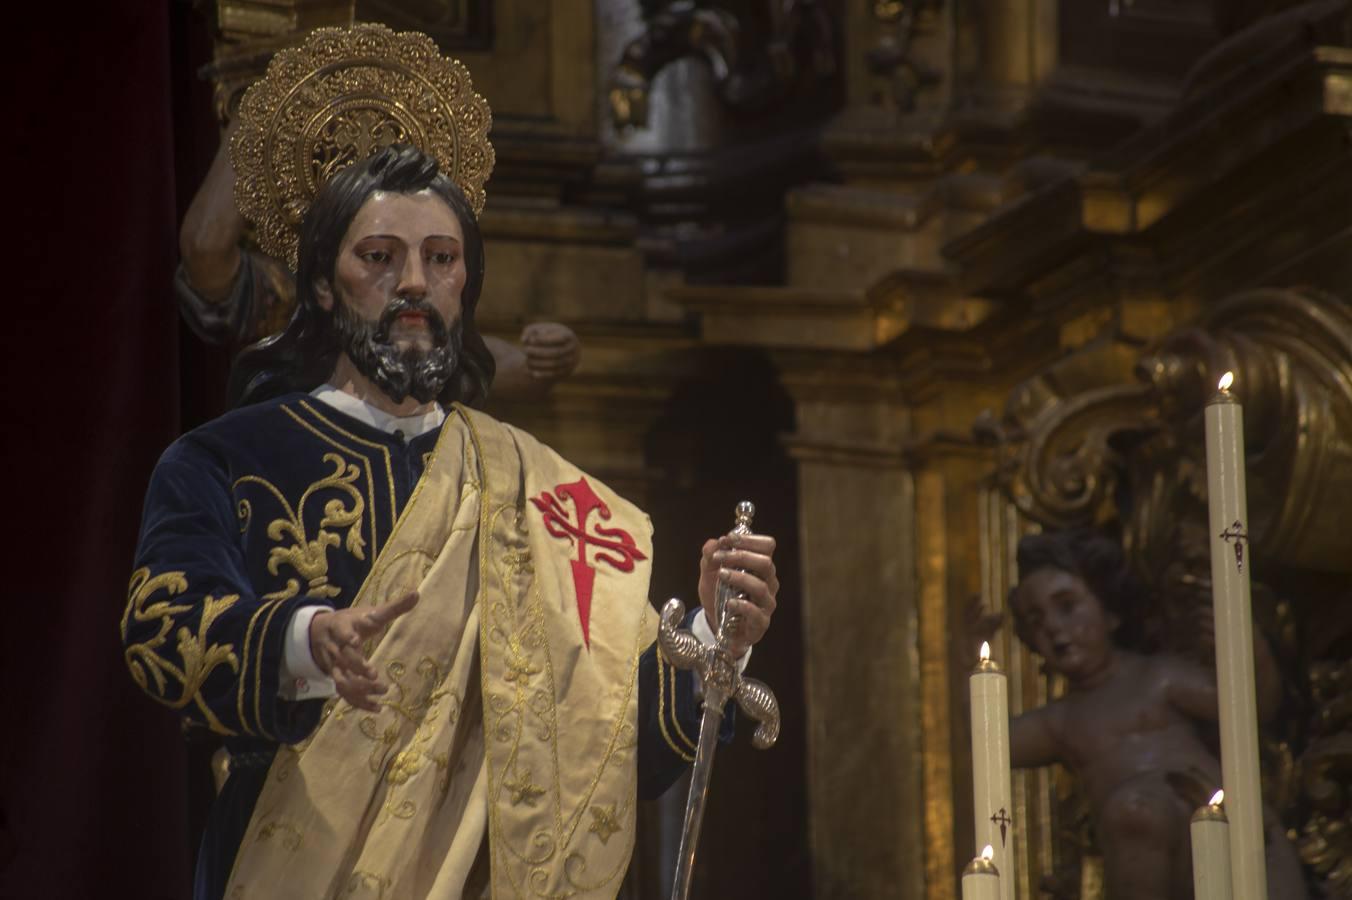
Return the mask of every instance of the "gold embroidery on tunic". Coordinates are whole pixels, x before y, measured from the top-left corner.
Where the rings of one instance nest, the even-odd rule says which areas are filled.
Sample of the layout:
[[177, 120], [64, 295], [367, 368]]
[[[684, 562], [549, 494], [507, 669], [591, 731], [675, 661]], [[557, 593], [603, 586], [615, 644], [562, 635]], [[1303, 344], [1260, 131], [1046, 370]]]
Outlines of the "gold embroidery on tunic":
[[388, 448], [380, 444], [362, 438], [348, 431], [322, 415], [316, 408], [306, 401], [300, 401], [299, 405], [316, 419], [337, 434], [358, 445], [379, 451], [382, 455], [386, 472], [392, 521], [398, 518], [396, 504], [396, 495], [390, 455]]
[[[280, 542], [290, 538], [291, 545], [274, 547], [269, 554], [267, 569], [272, 575], [279, 575], [281, 566], [288, 565], [307, 581], [307, 593], [313, 596], [331, 598], [339, 594], [341, 589], [328, 583], [328, 548], [341, 545], [358, 560], [365, 560], [365, 542], [361, 535], [361, 518], [366, 508], [365, 500], [353, 484], [361, 475], [357, 466], [346, 462], [338, 453], [325, 453], [322, 461], [334, 467], [333, 472], [310, 485], [293, 508], [276, 486], [260, 476], [245, 476], [235, 481], [234, 488], [246, 483], [260, 484], [272, 493], [285, 512], [285, 516], [268, 523], [266, 533], [271, 540]], [[352, 503], [349, 507], [340, 498], [331, 498], [323, 506], [323, 514], [313, 540], [308, 535], [305, 520], [306, 505], [317, 492], [326, 489], [335, 489], [345, 493]], [[300, 594], [300, 582], [293, 577], [282, 590], [263, 595], [266, 600], [285, 600]], [[345, 540], [330, 529], [347, 529]]]
[[[260, 735], [275, 740], [275, 736], [268, 734], [262, 723], [261, 701], [262, 697], [262, 658], [265, 642], [261, 635], [258, 641], [254, 667], [254, 712], [255, 720]], [[281, 602], [274, 602], [267, 605], [267, 614], [262, 625], [262, 634], [266, 635], [277, 610], [282, 606]]]
[[[181, 710], [191, 703], [196, 706], [211, 729], [224, 735], [234, 735], [233, 731], [220, 722], [200, 694], [201, 687], [214, 669], [227, 664], [235, 673], [239, 673], [239, 661], [232, 644], [209, 644], [206, 635], [216, 619], [238, 601], [238, 594], [218, 598], [207, 596], [202, 600], [202, 610], [196, 635], [187, 626], [179, 627], [177, 647], [181, 668], [159, 652], [174, 625], [175, 617], [192, 609], [190, 604], [171, 604], [167, 598], [148, 604], [152, 595], [164, 590], [170, 598], [182, 593], [188, 588], [184, 571], [169, 572], [152, 577], [148, 568], [144, 567], [133, 573], [129, 588], [129, 602], [122, 621], [122, 632], [125, 643], [131, 622], [159, 622], [158, 632], [149, 640], [128, 646], [125, 652], [125, 660], [135, 682], [155, 699], [172, 709]], [[178, 698], [167, 696], [169, 678], [176, 680], [181, 687]]]
[[[673, 740], [667, 726], [666, 682], [668, 678], [667, 671], [668, 667], [659, 645], [656, 650], [658, 671], [659, 723], [659, 730], [670, 749], [686, 762], [694, 763], [694, 756], [685, 749], [677, 745]], [[674, 725], [676, 720], [674, 697], [674, 683], [676, 679], [674, 670], [670, 675], [670, 679], [673, 683], [673, 701], [671, 705], [671, 717]]]
[[[371, 526], [371, 544], [377, 554], [382, 545], [378, 536], [375, 488], [375, 480], [370, 458], [359, 451], [345, 445], [317, 428], [288, 407], [280, 407], [292, 420], [318, 438], [343, 453], [348, 454], [361, 460], [367, 478], [368, 509]], [[389, 486], [391, 511], [393, 515], [395, 501], [393, 480], [388, 451], [366, 442], [368, 445], [382, 449]], [[310, 412], [320, 421], [341, 434], [345, 434], [326, 420], [307, 404], [301, 403], [302, 407]]]
[[[241, 655], [247, 667], [249, 658], [250, 645], [252, 641], [258, 619], [274, 603], [265, 601], [256, 609], [245, 630], [245, 638]], [[237, 693], [237, 711], [240, 722], [245, 732], [251, 735], [257, 734], [249, 725], [245, 710], [246, 690], [248, 682], [248, 669], [239, 679]], [[258, 677], [260, 673], [256, 667], [252, 671], [254, 678]]]

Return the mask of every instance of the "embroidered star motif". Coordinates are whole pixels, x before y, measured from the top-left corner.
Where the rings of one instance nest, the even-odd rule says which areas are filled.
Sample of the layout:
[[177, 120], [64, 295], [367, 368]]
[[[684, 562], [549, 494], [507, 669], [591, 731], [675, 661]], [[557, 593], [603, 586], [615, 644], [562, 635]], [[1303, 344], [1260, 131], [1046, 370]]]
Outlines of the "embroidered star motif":
[[614, 802], [604, 806], [594, 805], [589, 810], [593, 819], [589, 831], [596, 834], [603, 844], [606, 844], [611, 836], [621, 829], [616, 820], [616, 811]]
[[508, 570], [512, 575], [523, 574], [534, 574], [534, 568], [533, 561], [529, 550], [521, 549], [511, 549], [504, 552], [504, 561]]
[[513, 653], [506, 661], [506, 667], [507, 671], [504, 675], [504, 680], [508, 682], [518, 682], [523, 686], [529, 681], [531, 677], [541, 672], [540, 668], [534, 665], [524, 656], [518, 653]]
[[503, 785], [511, 794], [512, 802], [514, 806], [524, 803], [528, 806], [533, 807], [538, 797], [544, 795], [545, 790], [532, 783], [530, 777], [530, 770], [526, 768], [525, 772], [518, 772], [515, 780], [503, 779]]

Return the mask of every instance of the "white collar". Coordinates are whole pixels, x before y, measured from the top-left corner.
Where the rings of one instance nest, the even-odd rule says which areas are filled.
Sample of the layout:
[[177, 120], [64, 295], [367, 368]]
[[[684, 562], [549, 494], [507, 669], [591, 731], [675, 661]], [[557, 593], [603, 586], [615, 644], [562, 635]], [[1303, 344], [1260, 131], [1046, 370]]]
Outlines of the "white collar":
[[410, 439], [436, 429], [444, 422], [446, 415], [438, 404], [429, 412], [401, 417], [394, 416], [326, 382], [311, 392], [312, 397], [349, 416], [390, 434], [400, 434]]

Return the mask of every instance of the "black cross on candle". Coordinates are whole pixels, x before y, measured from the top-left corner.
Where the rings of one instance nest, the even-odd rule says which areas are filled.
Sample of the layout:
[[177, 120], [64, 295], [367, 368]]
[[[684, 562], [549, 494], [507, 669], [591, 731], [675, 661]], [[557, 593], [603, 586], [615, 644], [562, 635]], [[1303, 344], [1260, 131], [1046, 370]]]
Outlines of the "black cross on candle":
[[1001, 807], [998, 812], [991, 817], [990, 821], [995, 824], [999, 825], [1001, 836], [1002, 847], [1006, 846], [1007, 827], [1012, 823], [1012, 819], [1009, 817], [1005, 808]]
[[1237, 570], [1242, 573], [1243, 569], [1243, 546], [1248, 537], [1241, 522], [1237, 520], [1218, 536], [1227, 543], [1233, 543], [1237, 566]]

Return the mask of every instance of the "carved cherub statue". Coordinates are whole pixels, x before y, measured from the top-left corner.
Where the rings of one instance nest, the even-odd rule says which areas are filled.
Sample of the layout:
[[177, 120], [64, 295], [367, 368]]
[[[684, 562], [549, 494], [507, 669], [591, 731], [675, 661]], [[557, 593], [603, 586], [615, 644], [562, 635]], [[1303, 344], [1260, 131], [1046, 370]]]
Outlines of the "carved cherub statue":
[[[1179, 655], [1146, 651], [1140, 636], [1144, 590], [1130, 574], [1118, 542], [1093, 531], [1071, 531], [1027, 536], [1018, 543], [1019, 584], [1009, 594], [1016, 635], [1044, 660], [1047, 671], [1065, 677], [1065, 696], [1012, 719], [1010, 731], [1011, 761], [1017, 769], [1061, 763], [1071, 769], [1085, 789], [1105, 872], [1109, 900], [1181, 900], [1192, 897], [1189, 816], [1221, 783], [1220, 761], [1204, 736], [1217, 720], [1217, 694], [1214, 671]], [[1270, 900], [1293, 900], [1307, 896], [1297, 855], [1271, 813], [1266, 817]], [[1255, 640], [1260, 719], [1271, 719], [1280, 701], [1280, 683], [1265, 639]], [[986, 616], [975, 628], [991, 634], [1000, 619]]]

